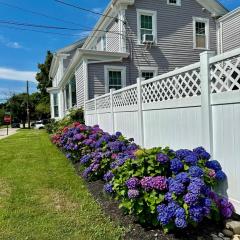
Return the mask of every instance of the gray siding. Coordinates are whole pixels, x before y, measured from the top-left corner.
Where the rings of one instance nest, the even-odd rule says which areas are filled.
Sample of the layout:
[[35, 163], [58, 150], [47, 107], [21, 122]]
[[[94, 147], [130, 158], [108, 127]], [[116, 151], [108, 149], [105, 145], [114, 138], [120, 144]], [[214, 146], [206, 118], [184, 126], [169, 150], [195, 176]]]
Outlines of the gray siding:
[[130, 77], [129, 64], [128, 60], [124, 60], [123, 62], [118, 62], [120, 63], [114, 62], [100, 63], [88, 64], [88, 78], [89, 84], [88, 82], [89, 99], [90, 99], [94, 98], [94, 95], [100, 95], [98, 96], [105, 94], [105, 86], [104, 67], [105, 65], [110, 66], [126, 66], [126, 85], [131, 85], [132, 83], [133, 82], [129, 82]]
[[[159, 70], [159, 74], [173, 70], [176, 68], [185, 66], [195, 62], [199, 61], [199, 54], [203, 51], [198, 49], [193, 49], [193, 17], [208, 18], [210, 23], [210, 49], [216, 51], [216, 22], [210, 15], [210, 13], [202, 11], [202, 7], [195, 0], [182, 0], [182, 7], [168, 5], [166, 0], [136, 0], [134, 6], [129, 6], [126, 12], [126, 17], [128, 22], [127, 29], [127, 49], [131, 54], [132, 64], [132, 79], [136, 79], [138, 72], [138, 66], [156, 66]], [[137, 13], [136, 9], [140, 9], [157, 11], [157, 46], [153, 46], [151, 50], [145, 50], [144, 46], [137, 44]]]
[[237, 13], [231, 17], [228, 18], [222, 22], [222, 47], [223, 47], [222, 51], [224, 52], [232, 50], [238, 48], [240, 48], [240, 9]]
[[84, 80], [83, 76], [84, 76], [83, 68], [83, 64], [81, 64], [78, 68], [75, 73], [76, 83], [76, 87], [77, 103], [77, 107], [79, 108], [84, 106]]

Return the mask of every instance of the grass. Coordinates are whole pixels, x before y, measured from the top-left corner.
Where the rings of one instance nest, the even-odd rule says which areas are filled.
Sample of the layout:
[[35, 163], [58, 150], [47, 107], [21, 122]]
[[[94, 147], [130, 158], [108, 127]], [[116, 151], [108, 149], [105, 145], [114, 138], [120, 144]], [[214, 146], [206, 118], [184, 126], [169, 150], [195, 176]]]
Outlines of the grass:
[[89, 193], [82, 179], [77, 176], [74, 169], [61, 152], [53, 146], [49, 140], [49, 136], [44, 131], [22, 130], [16, 134], [0, 141], [0, 239], [9, 240], [35, 239], [38, 240], [57, 240], [61, 239], [68, 240], [114, 240], [121, 239], [124, 230], [110, 221], [102, 212], [100, 207]]

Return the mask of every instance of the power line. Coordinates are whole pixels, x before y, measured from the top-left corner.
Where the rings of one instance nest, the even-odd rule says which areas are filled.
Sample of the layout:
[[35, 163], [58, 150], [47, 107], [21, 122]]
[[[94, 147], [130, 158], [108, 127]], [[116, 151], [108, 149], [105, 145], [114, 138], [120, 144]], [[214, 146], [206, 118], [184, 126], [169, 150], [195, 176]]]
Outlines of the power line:
[[81, 25], [75, 22], [64, 20], [60, 18], [55, 17], [45, 14], [35, 11], [27, 9], [11, 4], [3, 2], [0, 1], [0, 4], [4, 5], [8, 7], [17, 9], [25, 12], [29, 12], [29, 13], [44, 17], [50, 19], [51, 19], [65, 23], [69, 24], [73, 24], [76, 25], [81, 26]]
[[[19, 30], [28, 31], [40, 33], [49, 34], [63, 36], [70, 37], [68, 36], [81, 37], [79, 34], [66, 34], [57, 32], [53, 32], [40, 30], [30, 29], [19, 27], [14, 27], [5, 25], [1, 25], [1, 24], [0, 22], [0, 27], [2, 27], [15, 30]], [[115, 39], [119, 37], [117, 36], [115, 37], [107, 37], [109, 38], [113, 38]], [[89, 36], [91, 37], [89, 38], [99, 38], [97, 37]], [[81, 36], [84, 37], [88, 37], [86, 36]]]
[[69, 3], [59, 0], [54, 0], [54, 1], [62, 4], [65, 5], [78, 9], [84, 11], [92, 13], [98, 15], [111, 18], [116, 20], [126, 22], [118, 18], [110, 16], [110, 15], [103, 14], [89, 9], [81, 7], [82, 6], [76, 5]]

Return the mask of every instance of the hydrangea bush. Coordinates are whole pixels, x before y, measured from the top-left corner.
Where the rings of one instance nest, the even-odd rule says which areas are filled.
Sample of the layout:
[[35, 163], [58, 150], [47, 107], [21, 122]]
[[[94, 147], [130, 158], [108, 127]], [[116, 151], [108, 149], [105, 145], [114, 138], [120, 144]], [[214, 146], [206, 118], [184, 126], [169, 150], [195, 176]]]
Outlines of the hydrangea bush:
[[215, 160], [210, 160], [211, 156], [201, 146], [192, 150], [183, 149], [174, 151], [169, 148], [164, 148], [142, 149], [133, 142], [133, 139], [127, 139], [119, 132], [112, 135], [101, 130], [99, 126], [89, 127], [79, 123], [75, 123], [70, 126], [62, 129], [56, 134], [52, 136], [52, 140], [66, 155], [66, 157], [75, 163], [79, 163], [81, 167], [83, 177], [89, 181], [97, 180], [101, 179], [105, 181], [104, 190], [120, 201], [120, 207], [124, 209], [127, 213], [136, 215], [141, 223], [157, 226], [161, 226], [165, 232], [176, 229], [183, 229], [191, 225], [195, 226], [206, 218], [218, 221], [222, 218], [230, 218], [234, 210], [231, 203], [225, 198], [221, 197], [213, 191], [214, 187], [226, 179], [226, 176], [222, 170], [221, 165]]

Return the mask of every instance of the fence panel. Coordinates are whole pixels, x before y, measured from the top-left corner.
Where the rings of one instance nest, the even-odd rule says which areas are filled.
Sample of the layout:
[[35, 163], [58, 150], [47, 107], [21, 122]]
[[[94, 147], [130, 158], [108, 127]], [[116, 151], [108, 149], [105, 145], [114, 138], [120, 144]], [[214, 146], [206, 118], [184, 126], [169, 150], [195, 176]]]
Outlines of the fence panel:
[[142, 82], [138, 79], [137, 84], [110, 93], [85, 103], [85, 113], [86, 123], [90, 125], [97, 123], [106, 131], [112, 132], [117, 131], [121, 131], [125, 136], [134, 138], [137, 143], [145, 147], [168, 146], [174, 149], [187, 148], [191, 149], [200, 146], [206, 147], [208, 151], [211, 151], [213, 159], [219, 160], [228, 177], [228, 181], [218, 190], [223, 194], [227, 195], [235, 206], [237, 213], [240, 213], [240, 188], [237, 187], [240, 180], [240, 87], [240, 48], [214, 57], [211, 52], [201, 53], [200, 62], [153, 78]]

